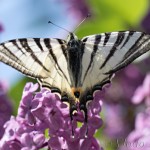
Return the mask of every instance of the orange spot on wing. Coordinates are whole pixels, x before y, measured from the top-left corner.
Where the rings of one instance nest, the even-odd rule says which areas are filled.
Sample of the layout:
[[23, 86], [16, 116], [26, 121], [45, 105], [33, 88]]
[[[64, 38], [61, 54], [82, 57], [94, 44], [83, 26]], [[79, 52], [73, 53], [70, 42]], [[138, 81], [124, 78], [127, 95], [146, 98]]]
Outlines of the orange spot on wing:
[[75, 92], [77, 92], [81, 93], [82, 92], [82, 88], [81, 87], [77, 88], [74, 87], [72, 88], [71, 89], [73, 96]]

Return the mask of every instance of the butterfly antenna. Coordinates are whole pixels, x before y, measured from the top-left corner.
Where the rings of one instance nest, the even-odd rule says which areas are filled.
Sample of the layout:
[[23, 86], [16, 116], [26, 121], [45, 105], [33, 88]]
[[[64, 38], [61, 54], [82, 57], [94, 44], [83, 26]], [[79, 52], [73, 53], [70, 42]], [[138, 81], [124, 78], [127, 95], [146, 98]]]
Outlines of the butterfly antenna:
[[87, 15], [77, 26], [73, 32], [74, 33], [79, 26], [88, 18], [92, 15], [91, 14], [87, 14]]
[[48, 21], [48, 23], [53, 25], [66, 31], [67, 32], [71, 33], [71, 32], [64, 28], [58, 25], [53, 23], [54, 22]]

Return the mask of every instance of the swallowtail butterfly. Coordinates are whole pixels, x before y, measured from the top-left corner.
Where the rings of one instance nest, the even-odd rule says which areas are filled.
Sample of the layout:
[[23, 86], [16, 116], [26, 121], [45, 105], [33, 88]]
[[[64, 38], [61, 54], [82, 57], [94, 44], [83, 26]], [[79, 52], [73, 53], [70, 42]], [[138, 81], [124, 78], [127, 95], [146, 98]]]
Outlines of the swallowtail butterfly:
[[67, 40], [58, 39], [50, 38], [27, 38], [11, 40], [0, 44], [0, 61], [11, 66], [26, 75], [33, 78], [37, 79], [40, 84], [44, 87], [50, 88], [52, 92], [56, 92], [61, 94], [61, 100], [64, 102], [68, 102], [70, 106], [70, 116], [72, 120], [73, 118], [74, 111], [77, 111], [77, 104], [79, 104], [79, 108], [85, 113], [85, 121], [86, 123], [88, 118], [87, 111], [87, 103], [93, 99], [93, 95], [96, 90], [100, 90], [105, 84], [110, 82], [113, 75], [115, 73], [119, 70], [125, 67], [132, 62], [137, 58], [143, 54], [150, 50], [150, 35], [141, 32], [131, 31], [123, 31], [117, 32], [105, 33], [87, 36], [79, 40], [75, 34], [70, 32]]

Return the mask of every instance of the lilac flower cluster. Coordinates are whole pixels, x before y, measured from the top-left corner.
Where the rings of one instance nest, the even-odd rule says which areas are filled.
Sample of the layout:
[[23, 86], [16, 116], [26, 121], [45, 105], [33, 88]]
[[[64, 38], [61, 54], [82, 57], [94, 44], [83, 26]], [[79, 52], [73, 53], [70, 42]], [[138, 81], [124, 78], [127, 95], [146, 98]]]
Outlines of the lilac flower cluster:
[[9, 120], [12, 113], [12, 105], [9, 99], [6, 95], [7, 90], [7, 86], [6, 83], [2, 82], [0, 82], [0, 140], [1, 138], [2, 137], [4, 133], [4, 129], [3, 126], [5, 123], [5, 122]]
[[[104, 130], [104, 134], [105, 134], [110, 137], [108, 138], [114, 139], [118, 138], [116, 139], [122, 138], [126, 136], [127, 136], [127, 135], [129, 131], [129, 125], [131, 124], [127, 124], [126, 121], [125, 116], [126, 118], [126, 114], [124, 110], [125, 109], [124, 106], [123, 106], [119, 104], [105, 104], [104, 107], [105, 111], [106, 111], [104, 115], [105, 126]], [[112, 118], [114, 119], [111, 119]]]
[[133, 103], [138, 104], [142, 102], [144, 100], [146, 105], [149, 106], [150, 106], [150, 73], [148, 74], [147, 75], [144, 80], [143, 85], [138, 87], [135, 92], [134, 97], [133, 95], [132, 101]]
[[[99, 115], [101, 108], [102, 103], [101, 102], [99, 93], [96, 93], [95, 98], [93, 102], [89, 104], [89, 108], [88, 117], [89, 115], [88, 124], [88, 138], [85, 137], [87, 126], [84, 122], [84, 117], [82, 113], [78, 112], [74, 117], [73, 122], [71, 122], [67, 105], [62, 103], [59, 98], [56, 94], [52, 93], [48, 90], [43, 88], [40, 92], [35, 92], [38, 88], [38, 84], [33, 85], [32, 83], [28, 83], [25, 87], [23, 93], [22, 99], [19, 106], [17, 118], [13, 117], [4, 125], [5, 133], [0, 143], [0, 149], [3, 150], [35, 150], [43, 148], [61, 150], [73, 150], [71, 149], [78, 150], [103, 150], [99, 145], [98, 141], [93, 136], [97, 129], [101, 127], [102, 121]], [[74, 133], [75, 137], [72, 139], [72, 127], [73, 125]]]
[[146, 77], [144, 81], [142, 86], [139, 86], [135, 92], [134, 97], [133, 95], [132, 101], [137, 104], [141, 103], [144, 99], [145, 104], [145, 108], [146, 107], [143, 112], [138, 113], [136, 119], [135, 124], [135, 128], [128, 136], [126, 142], [121, 148], [120, 150], [149, 150], [150, 148], [150, 72]]
[[[132, 104], [131, 99], [133, 96], [134, 92], [136, 89], [142, 82], [144, 78], [144, 76], [141, 71], [138, 65], [132, 64], [128, 66], [128, 67], [117, 73], [112, 82], [111, 87], [106, 90], [104, 100], [105, 98], [105, 103], [103, 106], [103, 110], [105, 111], [104, 116], [104, 124], [105, 122], [104, 134], [110, 138], [113, 139], [121, 139], [125, 138], [132, 130], [133, 128], [134, 116], [131, 114], [134, 114], [134, 110], [135, 106]], [[138, 63], [142, 66], [142, 62]]]

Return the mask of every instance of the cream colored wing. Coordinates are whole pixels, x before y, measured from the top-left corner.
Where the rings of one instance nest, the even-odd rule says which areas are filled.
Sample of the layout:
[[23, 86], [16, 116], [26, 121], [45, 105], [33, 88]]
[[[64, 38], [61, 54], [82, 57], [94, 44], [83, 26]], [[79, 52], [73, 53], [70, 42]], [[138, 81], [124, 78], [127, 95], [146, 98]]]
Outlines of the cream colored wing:
[[82, 39], [84, 50], [82, 61], [82, 65], [83, 67], [82, 71], [81, 82], [83, 86], [83, 90], [88, 89], [86, 88], [91, 88], [96, 85], [102, 85], [106, 82], [109, 81], [112, 75], [119, 70], [123, 68], [140, 56], [150, 50], [150, 35], [145, 34], [141, 32], [127, 31], [121, 32], [104, 33], [102, 34], [89, 36], [85, 37]]
[[70, 79], [69, 74], [67, 69], [66, 52], [66, 47], [67, 49], [66, 43], [64, 40], [56, 39], [52, 39], [44, 38], [46, 39], [38, 38], [31, 38], [27, 39], [17, 39], [8, 41], [0, 44], [0, 61], [11, 66], [24, 74], [33, 78], [35, 78], [39, 80], [42, 85], [47, 87], [52, 88], [54, 87], [59, 89], [62, 91], [70, 90]]

